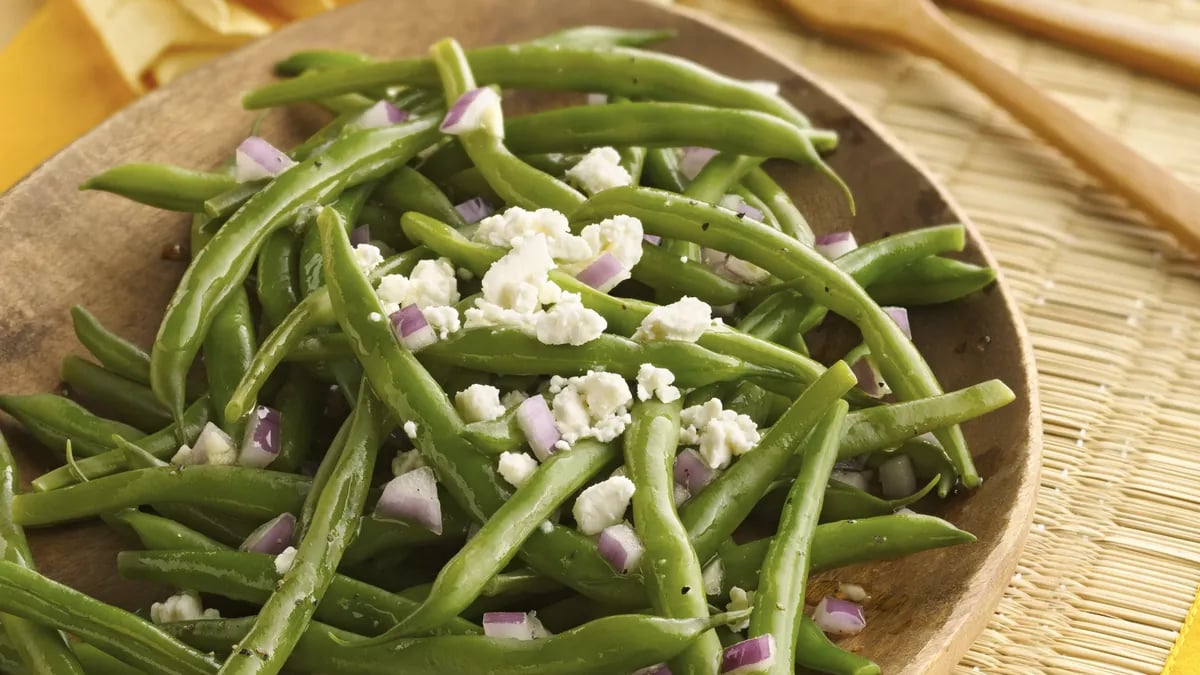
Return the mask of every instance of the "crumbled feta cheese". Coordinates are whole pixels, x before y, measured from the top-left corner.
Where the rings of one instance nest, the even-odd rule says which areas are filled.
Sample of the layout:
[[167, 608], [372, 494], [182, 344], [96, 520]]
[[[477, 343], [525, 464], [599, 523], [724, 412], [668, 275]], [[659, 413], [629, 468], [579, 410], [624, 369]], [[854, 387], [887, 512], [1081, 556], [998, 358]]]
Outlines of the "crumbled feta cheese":
[[394, 476], [398, 476], [426, 466], [424, 460], [419, 451], [415, 450], [402, 451], [398, 452], [391, 462], [391, 469]]
[[465, 268], [458, 268], [456, 271], [456, 275], [460, 281], [472, 281], [475, 277], [474, 273], [469, 269]]
[[545, 237], [551, 256], [558, 261], [567, 262], [584, 261], [594, 256], [586, 241], [572, 233], [565, 215], [557, 211], [545, 208], [529, 211], [519, 207], [512, 207], [502, 212], [482, 219], [471, 239], [475, 241], [505, 248], [514, 248], [517, 241], [539, 234]]
[[183, 444], [171, 458], [170, 463], [177, 466], [189, 466], [202, 463], [203, 458], [195, 454], [189, 445]]
[[539, 526], [539, 530], [544, 534], [549, 534], [553, 532], [554, 528], [554, 524], [549, 520], [544, 520]]
[[855, 584], [843, 583], [839, 583], [838, 589], [838, 593], [848, 600], [858, 603], [860, 603], [867, 599], [867, 594], [865, 590], [862, 586]]
[[679, 389], [671, 385], [675, 380], [675, 375], [670, 370], [657, 367], [649, 363], [643, 363], [639, 368], [637, 379], [637, 394], [640, 401], [647, 401], [654, 397], [665, 403], [669, 403], [678, 400], [681, 395]]
[[282, 576], [288, 572], [293, 566], [298, 550], [291, 546], [290, 545], [274, 558], [274, 567], [278, 575]]
[[549, 345], [558, 345], [567, 344], [575, 346], [582, 345], [600, 336], [608, 325], [605, 319], [598, 313], [583, 306], [579, 293], [563, 292], [557, 302], [547, 310], [539, 314], [536, 326], [536, 336], [539, 342]]
[[494, 327], [515, 329], [529, 335], [536, 335], [538, 319], [541, 311], [533, 312], [523, 312], [503, 307], [480, 298], [476, 300], [475, 306], [464, 310], [465, 321], [463, 325], [467, 328]]
[[353, 252], [356, 263], [364, 274], [368, 274], [384, 261], [382, 254], [379, 248], [371, 244], [359, 244], [354, 247]]
[[476, 422], [493, 420], [504, 414], [505, 408], [500, 402], [500, 390], [492, 385], [474, 384], [455, 394], [455, 403], [458, 410], [467, 422]]
[[[620, 262], [627, 271], [632, 269], [641, 259], [643, 252], [644, 233], [641, 221], [636, 217], [625, 215], [617, 215], [589, 225], [583, 228], [580, 235], [589, 245], [593, 259], [607, 252]], [[627, 273], [622, 279], [629, 278]]]
[[[755, 596], [755, 591], [747, 591], [737, 586], [733, 586], [730, 591], [730, 601], [726, 606], [727, 611], [731, 612], [752, 609]], [[747, 619], [736, 624], [730, 624], [729, 627], [732, 631], [738, 632], [746, 630], [749, 625], [749, 617]]]
[[673, 500], [676, 507], [680, 506], [691, 498], [691, 494], [686, 487], [677, 483], [673, 483]]
[[446, 339], [452, 334], [461, 330], [462, 325], [457, 309], [452, 306], [432, 306], [421, 309], [427, 323], [439, 339]]
[[162, 602], [156, 602], [151, 605], [150, 612], [152, 623], [161, 624], [185, 621], [216, 619], [221, 618], [218, 609], [203, 609], [199, 594], [195, 591], [185, 590], [171, 596]]
[[384, 304], [389, 314], [403, 306], [414, 304], [423, 309], [433, 307], [452, 305], [460, 299], [455, 270], [451, 262], [445, 258], [434, 260], [422, 260], [418, 262], [409, 277], [398, 274], [388, 274], [381, 279], [377, 289], [377, 295]]
[[635, 490], [634, 483], [624, 476], [614, 476], [586, 488], [578, 497], [573, 508], [573, 513], [580, 532], [589, 535], [595, 535], [607, 527], [621, 523]]
[[633, 398], [628, 385], [618, 374], [590, 371], [586, 375], [568, 378], [552, 377], [549, 391], [553, 396], [551, 407], [563, 442], [569, 446], [581, 438], [594, 438], [603, 442], [611, 441], [622, 433], [631, 421], [628, 407]]
[[217, 465], [236, 465], [238, 450], [231, 437], [214, 424], [210, 422], [205, 425], [193, 446], [183, 445], [172, 458], [171, 463], [182, 466], [206, 464]]
[[710, 326], [711, 318], [711, 308], [708, 304], [690, 296], [686, 296], [674, 303], [655, 308], [644, 318], [634, 335], [634, 339], [642, 341], [661, 340], [678, 340], [696, 342]]
[[410, 420], [403, 423], [403, 430], [410, 439], [415, 441], [418, 431], [418, 425], [414, 421]]
[[517, 390], [506, 392], [500, 399], [501, 404], [507, 409], [513, 408], [518, 405], [529, 397], [527, 393]]
[[566, 171], [566, 177], [587, 193], [594, 194], [610, 188], [632, 185], [633, 181], [631, 174], [620, 163], [621, 156], [613, 147], [598, 147], [591, 150], [574, 166]]
[[539, 465], [535, 457], [523, 452], [505, 452], [500, 455], [498, 462], [498, 471], [503, 479], [516, 488], [520, 488], [533, 474]]
[[756, 423], [749, 417], [731, 410], [724, 410], [720, 399], [714, 398], [702, 404], [684, 409], [681, 414], [680, 442], [685, 445], [697, 445], [700, 453], [712, 468], [723, 468], [728, 466], [734, 455], [740, 456], [753, 449], [760, 439]]
[[368, 319], [373, 322], [381, 322], [384, 318], [382, 314], [378, 312], [369, 312]]

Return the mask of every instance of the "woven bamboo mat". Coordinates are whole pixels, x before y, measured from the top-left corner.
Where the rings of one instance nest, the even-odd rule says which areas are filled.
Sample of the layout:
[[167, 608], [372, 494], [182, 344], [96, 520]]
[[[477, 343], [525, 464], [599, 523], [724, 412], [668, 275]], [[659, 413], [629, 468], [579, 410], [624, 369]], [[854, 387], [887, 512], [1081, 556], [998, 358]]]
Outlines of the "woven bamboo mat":
[[[1195, 267], [1172, 258], [1162, 236], [1142, 226], [1140, 218], [963, 83], [930, 62], [894, 53], [873, 52], [816, 38], [768, 0], [683, 0], [679, 3], [706, 10], [837, 87], [881, 121], [939, 177], [982, 230], [1022, 308], [1035, 346], [1045, 425], [1045, 458], [1035, 522], [1020, 566], [988, 628], [959, 667], [958, 673], [1160, 673], [1194, 596], [1200, 572], [1200, 406], [1200, 288]], [[961, 14], [954, 17], [988, 53], [1192, 182], [1200, 184], [1200, 96]], [[1158, 21], [1200, 37], [1200, 4], [1194, 0], [1089, 0], [1086, 4]]]

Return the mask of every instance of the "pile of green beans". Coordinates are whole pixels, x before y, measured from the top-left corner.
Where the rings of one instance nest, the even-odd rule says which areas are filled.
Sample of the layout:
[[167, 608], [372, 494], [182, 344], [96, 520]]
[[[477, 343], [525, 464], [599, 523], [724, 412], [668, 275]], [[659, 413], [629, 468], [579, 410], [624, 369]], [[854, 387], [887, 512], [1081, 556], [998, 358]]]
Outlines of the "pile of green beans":
[[[0, 394], [0, 409], [64, 465], [35, 478], [22, 494], [12, 455], [0, 436], [0, 670], [25, 673], [591, 673], [666, 672], [716, 675], [734, 631], [774, 639], [775, 653], [761, 672], [874, 673], [870, 660], [839, 648], [805, 612], [805, 592], [812, 573], [975, 541], [973, 536], [922, 510], [980, 481], [959, 426], [1011, 402], [1014, 394], [997, 379], [944, 393], [923, 356], [880, 305], [912, 307], [958, 301], [995, 280], [991, 270], [948, 257], [966, 244], [961, 225], [929, 227], [870, 242], [832, 261], [819, 254], [805, 209], [773, 179], [769, 160], [797, 163], [850, 191], [824, 162], [839, 140], [764, 88], [646, 48], [671, 33], [585, 25], [513, 45], [464, 50], [451, 38], [434, 44], [428, 57], [378, 63], [364, 55], [327, 51], [299, 52], [277, 65], [283, 80], [246, 94], [247, 109], [311, 100], [329, 109], [332, 120], [287, 154], [295, 164], [268, 178], [239, 182], [232, 172], [138, 163], [111, 168], [80, 186], [192, 216], [189, 263], [149, 351], [118, 334], [81, 306], [71, 310], [75, 334], [92, 359], [68, 355], [60, 366], [66, 394]], [[606, 293], [557, 268], [547, 278], [604, 320], [604, 333], [582, 344], [547, 344], [519, 327], [465, 326], [414, 353], [397, 335], [375, 288], [386, 275], [408, 275], [439, 258], [457, 268], [460, 318], [480, 297], [481, 279], [509, 249], [480, 242], [461, 202], [472, 197], [506, 208], [558, 210], [575, 233], [608, 217], [635, 216], [647, 235], [629, 281]], [[517, 403], [483, 421], [464, 419], [453, 396], [474, 383], [553, 398], [551, 379], [602, 372], [632, 382], [646, 365], [671, 371], [680, 396], [629, 396], [627, 426], [612, 439], [582, 438], [544, 458], [516, 488], [497, 459], [530, 450]], [[119, 553], [121, 576], [235, 601], [239, 617], [155, 616], [161, 626], [37, 574], [23, 530], [99, 517], [141, 549]], [[678, 458], [689, 407], [714, 400], [760, 430], [752, 448], [681, 499]], [[491, 122], [452, 136], [440, 130], [444, 116], [480, 86], [601, 93], [608, 104], [572, 106]], [[571, 512], [580, 492], [618, 472], [633, 487], [626, 530], [641, 547], [641, 559], [620, 570]], [[373, 514], [403, 460], [435, 476], [438, 527]], [[212, 453], [195, 465], [188, 454], [227, 433], [235, 455], [260, 405], [278, 412], [276, 456], [265, 469]], [[686, 296], [720, 307], [725, 321], [702, 325], [695, 340], [647, 339], [638, 329], [659, 307]], [[586, 195], [567, 174], [585, 152], [611, 146], [632, 183]], [[807, 344], [830, 310], [857, 325], [865, 343], [846, 355], [810, 356]], [[528, 640], [487, 636], [490, 611], [540, 612], [555, 633]], [[273, 558], [248, 546], [256, 527], [278, 519], [295, 523], [287, 551]], [[919, 480], [904, 494], [882, 496], [870, 473], [899, 459]], [[858, 386], [852, 358], [869, 354], [896, 397], [873, 400]], [[710, 263], [710, 249], [764, 269], [765, 281], [752, 283]], [[363, 111], [382, 100], [409, 115], [394, 124], [364, 125]], [[681, 162], [694, 147], [718, 151], [692, 178]], [[365, 236], [385, 262], [366, 270], [353, 243]], [[726, 606], [747, 591], [757, 592], [750, 608]], [[853, 486], [838, 471], [854, 471], [869, 489]], [[747, 205], [742, 214], [721, 205], [729, 196]]]

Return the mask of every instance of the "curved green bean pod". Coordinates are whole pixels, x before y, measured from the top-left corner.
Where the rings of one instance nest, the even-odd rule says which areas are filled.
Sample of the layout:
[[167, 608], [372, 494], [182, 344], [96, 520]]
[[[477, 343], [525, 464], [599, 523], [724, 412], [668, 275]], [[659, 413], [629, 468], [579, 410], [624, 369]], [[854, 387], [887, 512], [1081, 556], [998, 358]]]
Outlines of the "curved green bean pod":
[[187, 212], [203, 212], [206, 200], [233, 189], [237, 184], [232, 177], [222, 173], [203, 172], [165, 164], [141, 163], [129, 163], [110, 168], [86, 180], [79, 186], [79, 190], [98, 190], [112, 193], [140, 203], [162, 209]]
[[111, 446], [111, 438], [115, 435], [131, 440], [138, 440], [147, 436], [142, 431], [126, 424], [96, 416], [70, 399], [52, 394], [33, 394], [29, 395], [0, 395], [0, 409], [12, 416], [41, 444], [57, 452], [65, 452], [66, 442], [70, 440], [75, 454], [86, 457], [103, 453]]
[[797, 646], [804, 645], [794, 652], [795, 665], [803, 669], [836, 675], [880, 675], [881, 671], [878, 665], [863, 656], [841, 648], [829, 640], [822, 629], [808, 616], [802, 615], [799, 620], [799, 624], [795, 640]]
[[262, 308], [267, 327], [272, 328], [280, 322], [295, 306], [299, 302], [298, 291], [298, 273], [299, 241], [295, 233], [287, 230], [281, 230], [272, 234], [263, 247], [258, 256], [255, 278], [257, 296]]
[[884, 305], [916, 306], [945, 303], [968, 296], [990, 285], [996, 278], [996, 270], [948, 258], [933, 257], [883, 275], [868, 286], [868, 290], [876, 301]]
[[408, 166], [399, 168], [381, 183], [372, 196], [388, 208], [398, 212], [416, 211], [446, 223], [457, 229], [467, 225], [458, 211], [436, 184], [421, 172]]
[[[324, 283], [320, 251], [321, 245], [317, 228], [310, 218], [305, 230], [298, 261], [299, 287], [302, 296], [307, 297]], [[357, 223], [371, 193], [374, 188], [372, 182], [347, 189], [330, 205], [341, 214], [348, 228], [352, 228]], [[275, 325], [283, 322], [282, 317]]]
[[63, 358], [60, 374], [63, 381], [73, 393], [101, 412], [143, 430], [160, 429], [173, 422], [162, 405], [157, 401], [149, 388], [120, 376], [78, 356], [69, 355]]
[[686, 190], [687, 180], [679, 168], [677, 150], [673, 148], [648, 148], [643, 171], [643, 183], [648, 186], [681, 194]]
[[199, 532], [185, 526], [169, 518], [142, 512], [136, 509], [127, 509], [102, 516], [105, 522], [116, 529], [125, 531], [137, 538], [144, 548], [151, 549], [205, 551], [227, 551], [229, 547]]
[[105, 328], [97, 318], [80, 305], [73, 305], [70, 310], [75, 334], [80, 343], [109, 371], [140, 384], [148, 385], [150, 366], [149, 355], [139, 347]]
[[240, 440], [243, 423], [239, 418], [221, 417], [225, 412], [227, 403], [245, 374], [256, 353], [256, 338], [248, 295], [244, 288], [236, 288], [220, 307], [212, 321], [203, 342], [205, 369], [209, 391], [209, 399], [213, 417], [221, 420], [221, 425], [235, 438]]

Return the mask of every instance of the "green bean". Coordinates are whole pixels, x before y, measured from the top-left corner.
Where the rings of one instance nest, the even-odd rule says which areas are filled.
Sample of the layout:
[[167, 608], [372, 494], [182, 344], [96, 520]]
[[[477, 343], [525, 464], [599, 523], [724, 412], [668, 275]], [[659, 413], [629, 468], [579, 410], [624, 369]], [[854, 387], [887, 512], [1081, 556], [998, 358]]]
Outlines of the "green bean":
[[804, 649], [797, 649], [794, 654], [796, 665], [804, 669], [837, 675], [879, 675], [881, 671], [878, 665], [861, 655], [842, 649], [829, 640], [822, 629], [809, 617], [801, 615], [794, 643], [804, 645]]
[[21, 494], [14, 497], [12, 510], [14, 521], [23, 526], [51, 525], [96, 516], [103, 513], [154, 502], [194, 504], [263, 521], [286, 511], [297, 512], [309, 486], [309, 480], [290, 474], [230, 466], [201, 465], [183, 468], [177, 467], [147, 468], [104, 477], [50, 492]]
[[365, 501], [377, 452], [384, 438], [394, 426], [382, 404], [364, 381], [359, 393], [345, 442], [334, 471], [320, 488], [315, 513], [302, 534], [293, 563], [282, 575], [272, 594], [263, 605], [249, 632], [242, 638], [221, 669], [220, 673], [275, 673], [281, 670], [331, 583], [342, 556], [354, 535]]
[[911, 495], [899, 499], [886, 500], [854, 487], [841, 482], [835, 478], [826, 484], [820, 517], [821, 522], [866, 518], [891, 514], [915, 503], [930, 493], [938, 483], [936, 476]]
[[[130, 675], [131, 670], [130, 666], [90, 645], [76, 641], [71, 647], [75, 657], [88, 675]], [[13, 675], [26, 675], [32, 671], [25, 670], [16, 648], [0, 626], [0, 672], [9, 673]], [[67, 670], [64, 671], [46, 671], [49, 672], [72, 672]]]
[[[542, 596], [563, 591], [565, 587], [558, 583], [545, 577], [530, 569], [521, 569], [510, 572], [502, 572], [494, 576], [485, 583], [478, 599], [462, 612], [462, 616], [477, 616], [485, 612], [480, 606], [512, 606], [516, 601], [533, 596]], [[410, 587], [397, 593], [401, 596], [412, 600], [423, 601], [429, 596], [433, 587], [433, 582]]]
[[649, 186], [682, 194], [687, 187], [687, 179], [681, 172], [678, 165], [678, 156], [675, 148], [648, 148], [645, 161], [643, 182]]
[[148, 387], [129, 380], [75, 355], [67, 355], [61, 363], [61, 378], [71, 392], [102, 412], [141, 429], [161, 429], [173, 421]]
[[734, 532], [793, 458], [794, 449], [802, 442], [830, 405], [848, 391], [856, 379], [844, 362], [837, 362], [794, 402], [775, 425], [765, 433], [753, 451], [742, 457], [698, 494], [681, 506], [680, 515], [699, 558], [706, 562]]
[[[3, 630], [11, 636], [21, 661], [31, 672], [39, 675], [82, 674], [83, 670], [58, 632], [33, 621], [7, 614], [0, 614]], [[0, 434], [0, 560], [32, 570], [34, 561], [22, 528], [13, 521], [11, 505], [18, 489], [19, 479], [15, 461], [4, 437]]]
[[[131, 439], [126, 436], [122, 436], [159, 459], [168, 459], [179, 449], [179, 438], [181, 434], [186, 443], [192, 443], [208, 421], [209, 410], [207, 397], [201, 397], [185, 411], [182, 432], [174, 423], [153, 434]], [[64, 466], [46, 473], [32, 481], [34, 489], [40, 491], [50, 491], [78, 483], [75, 471], [88, 479], [103, 477], [124, 470], [127, 466], [124, 450], [112, 449], [75, 461], [74, 468]], [[117, 434], [110, 434], [104, 447], [112, 447], [111, 437]]]
[[185, 376], [209, 329], [216, 309], [237, 289], [246, 276], [259, 249], [271, 233], [285, 225], [305, 203], [333, 200], [349, 185], [367, 181], [385, 174], [406, 161], [436, 138], [435, 121], [428, 117], [417, 117], [408, 122], [387, 127], [350, 132], [332, 142], [321, 154], [319, 159], [311, 158], [289, 169], [268, 184], [230, 218], [209, 244], [198, 253], [181, 280], [168, 306], [151, 354], [151, 381], [155, 393], [175, 418], [182, 418]]
[[643, 256], [631, 272], [633, 278], [670, 297], [689, 295], [715, 306], [728, 305], [739, 301], [754, 293], [755, 287], [722, 277], [706, 265], [699, 262], [699, 249], [694, 252], [687, 248], [674, 248], [667, 245], [681, 241], [663, 241], [664, 246], [657, 246], [647, 243], [643, 243]]
[[801, 452], [801, 468], [792, 485], [776, 535], [771, 540], [763, 563], [749, 626], [749, 636], [774, 635], [777, 655], [768, 671], [777, 675], [792, 675], [795, 671], [794, 656], [797, 651], [809, 651], [809, 645], [798, 643], [797, 638], [803, 613], [805, 589], [811, 560], [812, 540], [820, 512], [826, 483], [833, 468], [848, 405], [839, 399], [824, 415], [804, 442]]
[[256, 293], [262, 308], [267, 328], [273, 328], [292, 310], [299, 301], [297, 286], [298, 282], [298, 273], [299, 241], [295, 233], [287, 230], [280, 230], [271, 235], [259, 253], [256, 272]]
[[[237, 601], [261, 605], [271, 596], [279, 579], [271, 556], [234, 551], [211, 551], [152, 550], [123, 552], [118, 555], [117, 564], [120, 575], [128, 579], [166, 584], [218, 595]], [[341, 574], [335, 574], [316, 607], [314, 615], [316, 620], [360, 634], [376, 635], [397, 624], [415, 610], [420, 603], [402, 593], [396, 594]], [[438, 634], [477, 634], [482, 631], [479, 627], [464, 619], [454, 618], [434, 632]]]
[[[879, 307], [849, 275], [815, 251], [764, 225], [737, 218], [732, 212], [694, 201], [680, 202], [678, 195], [644, 188], [618, 187], [598, 193], [573, 215], [575, 220], [588, 221], [619, 213], [638, 217], [647, 231], [661, 236], [687, 239], [731, 254], [765, 269], [786, 282], [795, 282], [808, 297], [852, 321], [861, 329], [889, 384], [901, 399], [911, 399], [940, 394], [942, 389], [923, 357], [890, 316]], [[956, 425], [940, 429], [935, 433], [954, 463], [964, 485], [969, 488], [977, 487], [980, 480], [960, 428]]]
[[174, 521], [228, 547], [240, 546], [264, 520], [260, 518], [233, 517], [223, 512], [196, 505], [176, 503], [154, 503], [154, 509], [159, 515]]
[[104, 327], [97, 318], [81, 306], [75, 305], [70, 308], [74, 330], [81, 344], [109, 371], [140, 384], [149, 384], [149, 355], [140, 348]]
[[67, 398], [50, 394], [33, 394], [29, 395], [0, 395], [0, 409], [12, 416], [41, 444], [54, 451], [65, 452], [66, 442], [71, 440], [74, 454], [86, 457], [102, 453], [110, 447], [112, 436], [116, 435], [132, 440], [144, 438], [145, 434], [138, 429], [120, 422], [99, 417]]
[[294, 53], [285, 59], [276, 63], [274, 69], [276, 74], [282, 76], [296, 76], [309, 71], [321, 71], [369, 63], [373, 60], [364, 54], [333, 50], [308, 50]]
[[[814, 532], [810, 567], [813, 573], [839, 568], [858, 563], [892, 559], [922, 551], [973, 542], [975, 537], [944, 520], [931, 516], [912, 513], [900, 513], [891, 515], [855, 520], [840, 521], [819, 525]], [[766, 538], [722, 550], [720, 557], [724, 566], [724, 577], [722, 581], [722, 595], [726, 596], [733, 585], [749, 590], [757, 589], [759, 573], [771, 539]]]
[[654, 29], [648, 30], [620, 28], [596, 25], [586, 25], [561, 30], [527, 41], [527, 44], [572, 46], [579, 48], [603, 48], [620, 46], [631, 47], [641, 47], [672, 38], [677, 35], [673, 29]]
[[168, 518], [138, 511], [137, 509], [127, 509], [101, 516], [107, 524], [120, 531], [124, 531], [137, 538], [144, 548], [154, 549], [208, 551], [225, 551], [229, 547], [201, 533]]
[[111, 168], [84, 181], [80, 186], [79, 190], [98, 190], [112, 193], [140, 203], [162, 209], [189, 212], [203, 212], [205, 201], [233, 188], [236, 184], [232, 177], [225, 174], [199, 171], [163, 164], [139, 163], [128, 163]]
[[310, 452], [317, 423], [326, 401], [326, 390], [301, 368], [291, 367], [288, 371], [286, 381], [276, 399], [276, 405], [280, 413], [280, 437], [279, 454], [271, 464], [274, 470], [286, 472], [296, 472]]
[[[312, 478], [312, 486], [299, 513], [296, 531], [302, 536], [318, 516], [318, 511], [324, 487], [332, 477], [336, 474], [352, 428], [356, 417], [352, 414], [343, 421], [334, 437], [325, 451]], [[350, 406], [356, 406], [355, 402], [351, 402]]]
[[245, 422], [238, 418], [223, 417], [229, 400], [248, 368], [256, 352], [256, 339], [248, 296], [244, 288], [236, 288], [220, 307], [212, 321], [203, 343], [205, 366], [212, 417], [221, 420], [222, 424], [233, 437], [239, 439]]
[[416, 211], [444, 222], [457, 229], [467, 225], [460, 214], [433, 181], [428, 178], [421, 172], [409, 167], [400, 167], [379, 185], [373, 196], [389, 208], [398, 212]]
[[346, 553], [343, 559], [344, 564], [351, 565], [359, 564], [388, 550], [401, 549], [438, 542], [451, 542], [465, 539], [471, 523], [470, 519], [457, 504], [443, 496], [441, 500], [442, 506], [442, 534], [436, 534], [423, 527], [392, 521], [376, 520], [370, 517], [364, 517], [361, 521], [357, 537]]
[[965, 297], [990, 285], [996, 278], [995, 270], [948, 258], [932, 257], [885, 274], [869, 286], [868, 290], [876, 301], [886, 305], [915, 306], [945, 303]]
[[743, 176], [743, 186], [766, 206], [767, 210], [779, 224], [779, 229], [804, 244], [813, 245], [815, 238], [811, 229], [801, 212], [797, 209], [788, 193], [761, 167], [756, 167]]
[[0, 610], [69, 632], [115, 656], [130, 665], [152, 672], [206, 675], [217, 671], [217, 665], [211, 658], [181, 643], [154, 625], [126, 611], [106, 604], [12, 563], [0, 561]]
[[[679, 402], [669, 403], [646, 401], [633, 406], [631, 423], [625, 434], [625, 468], [635, 487], [632, 503], [633, 515], [637, 533], [645, 549], [641, 571], [651, 603], [657, 614], [672, 618], [705, 617], [708, 613], [700, 560], [688, 540], [688, 534], [675, 509], [672, 469], [679, 440]], [[672, 662], [673, 669], [689, 673], [719, 673], [721, 645], [714, 631], [702, 636]]]
[[[298, 261], [300, 294], [305, 297], [324, 284], [320, 253], [320, 239], [313, 221], [309, 223], [305, 230]], [[357, 222], [371, 192], [374, 188], [372, 182], [347, 189], [332, 205], [342, 216], [348, 228], [353, 227]], [[285, 320], [281, 319], [275, 325], [277, 326]]]
[[204, 201], [202, 211], [205, 216], [216, 219], [229, 217], [263, 188], [269, 182], [263, 179], [236, 184], [226, 191], [216, 194]]

